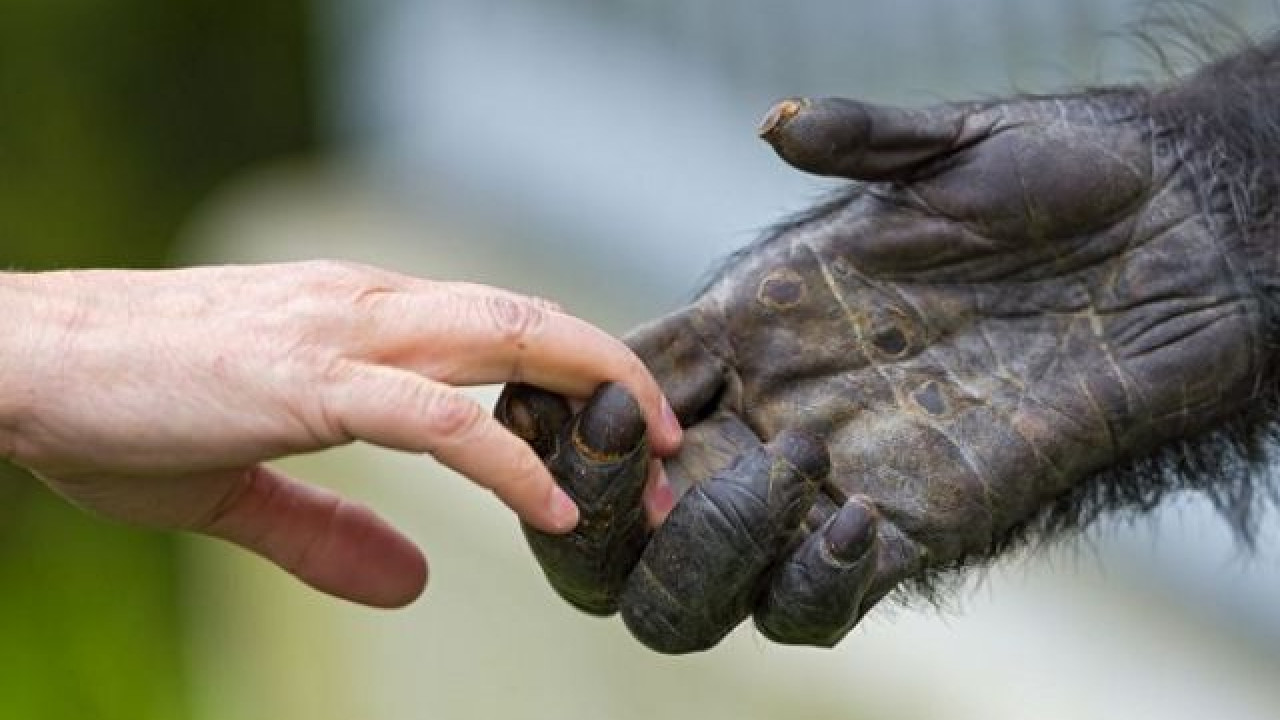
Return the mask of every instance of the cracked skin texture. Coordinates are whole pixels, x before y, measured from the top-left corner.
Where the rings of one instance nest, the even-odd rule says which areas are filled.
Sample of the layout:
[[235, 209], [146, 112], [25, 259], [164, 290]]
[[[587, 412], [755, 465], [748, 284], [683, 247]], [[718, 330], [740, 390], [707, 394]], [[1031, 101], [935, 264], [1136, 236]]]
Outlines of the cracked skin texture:
[[[1198, 171], [1224, 148], [1205, 148], [1199, 124], [1170, 121], [1181, 87], [1167, 89], [1111, 88], [1084, 93], [903, 110], [832, 98], [785, 100], [766, 117], [761, 133], [783, 159], [801, 170], [853, 180], [845, 191], [734, 256], [706, 291], [689, 306], [631, 332], [628, 341], [653, 370], [687, 428], [685, 447], [666, 470], [687, 492], [662, 526], [600, 530], [599, 493], [571, 489], [596, 537], [590, 550], [570, 539], [528, 533], [554, 587], [580, 607], [582, 588], [593, 588], [597, 615], [618, 611], [637, 638], [657, 651], [679, 653], [707, 649], [750, 615], [765, 635], [780, 642], [826, 645], [837, 643], [870, 608], [903, 581], [991, 557], [1044, 509], [1107, 469], [1211, 429], [1259, 398], [1269, 359], [1266, 311], [1230, 197]], [[571, 454], [577, 473], [597, 472], [575, 433], [609, 437], [613, 452], [644, 447], [638, 412], [618, 388], [604, 388], [575, 422], [561, 402], [527, 386], [510, 386], [497, 411], [558, 464]], [[557, 407], [540, 426], [523, 414], [531, 403]], [[636, 502], [646, 474], [641, 467], [622, 491]]]

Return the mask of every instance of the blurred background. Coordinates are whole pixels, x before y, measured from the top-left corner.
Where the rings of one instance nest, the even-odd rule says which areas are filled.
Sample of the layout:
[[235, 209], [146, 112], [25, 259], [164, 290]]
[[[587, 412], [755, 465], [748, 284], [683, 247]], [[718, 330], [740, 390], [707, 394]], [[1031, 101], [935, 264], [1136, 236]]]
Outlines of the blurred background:
[[[906, 0], [854, 3], [837, 0], [279, 0], [267, 4], [202, 0], [5, 0], [0, 25], [0, 263], [22, 269], [107, 265], [136, 267], [344, 256], [426, 276], [492, 283], [557, 298], [572, 310], [616, 333], [680, 303], [712, 262], [832, 187], [788, 170], [754, 136], [755, 121], [776, 98], [794, 94], [841, 94], [904, 104], [1153, 78], [1153, 64], [1129, 37], [1148, 5], [1132, 0]], [[709, 654], [667, 659], [639, 648], [616, 621], [589, 620], [561, 603], [544, 584], [510, 516], [492, 498], [425, 459], [354, 447], [288, 461], [289, 470], [372, 503], [427, 547], [433, 580], [424, 599], [402, 612], [374, 612], [315, 595], [263, 563], [208, 541], [139, 532], [99, 522], [63, 505], [17, 469], [0, 467], [0, 718], [172, 720], [498, 718], [1127, 718], [1280, 718], [1280, 552], [1274, 515], [1254, 557], [1240, 553], [1208, 507], [1183, 497], [1149, 520], [1104, 524], [1081, 543], [1005, 565], [976, 579], [948, 610], [882, 608], [834, 652], [774, 647], [745, 627]], [[1213, 7], [1257, 37], [1280, 21], [1272, 0], [1218, 0]]]

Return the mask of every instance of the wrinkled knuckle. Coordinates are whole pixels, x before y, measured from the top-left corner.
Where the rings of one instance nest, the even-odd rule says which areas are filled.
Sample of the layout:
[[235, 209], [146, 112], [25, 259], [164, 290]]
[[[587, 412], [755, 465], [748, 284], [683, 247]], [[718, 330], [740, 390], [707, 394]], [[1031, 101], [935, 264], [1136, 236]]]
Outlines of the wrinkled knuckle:
[[352, 396], [363, 387], [361, 366], [344, 356], [323, 354], [319, 352], [307, 352], [306, 359], [299, 360], [308, 367], [298, 373], [305, 381], [303, 392], [297, 394], [296, 408], [293, 412], [297, 420], [310, 434], [312, 445], [323, 447], [343, 445], [356, 437], [351, 428], [347, 415], [352, 403]]
[[536, 491], [532, 481], [546, 473], [546, 468], [538, 458], [530, 453], [521, 453], [509, 462], [501, 475], [494, 477], [474, 477], [473, 481], [492, 492], [508, 504], [516, 503], [516, 491], [522, 495]]
[[448, 390], [432, 388], [422, 390], [418, 399], [420, 403], [426, 431], [437, 442], [455, 442], [470, 435], [485, 419], [484, 413], [480, 405], [463, 395]]
[[487, 319], [493, 328], [504, 341], [520, 344], [530, 337], [537, 334], [545, 325], [548, 319], [548, 312], [546, 308], [526, 299], [518, 299], [491, 296], [485, 299], [484, 308]]
[[315, 402], [306, 404], [297, 413], [300, 422], [309, 432], [314, 444], [324, 447], [340, 445], [353, 440], [354, 436], [346, 421], [343, 409], [348, 406], [351, 392], [357, 384], [358, 368], [356, 364], [342, 357], [313, 361], [314, 393]]
[[395, 277], [372, 267], [340, 260], [317, 260], [307, 262], [304, 270], [298, 274], [296, 293], [286, 301], [294, 311], [295, 321], [302, 327], [319, 336], [322, 342], [331, 342], [333, 338], [348, 338], [352, 332], [359, 334], [367, 330], [367, 324], [371, 318], [389, 318], [398, 316], [401, 312], [396, 308], [387, 309], [403, 296]]
[[310, 279], [320, 283], [341, 285], [351, 283], [367, 275], [367, 267], [350, 261], [335, 259], [318, 259], [304, 262], [304, 275]]
[[333, 388], [346, 386], [354, 377], [356, 370], [356, 365], [345, 357], [337, 356], [330, 357], [319, 357], [310, 361], [314, 367], [318, 383], [323, 387]]
[[370, 314], [380, 314], [403, 295], [394, 289], [383, 286], [370, 284], [356, 290], [352, 304]]
[[323, 296], [335, 297], [345, 303], [353, 300], [358, 303], [370, 292], [385, 291], [390, 283], [386, 274], [370, 266], [344, 260], [323, 259], [305, 262], [303, 271], [299, 273], [300, 281], [304, 287]]

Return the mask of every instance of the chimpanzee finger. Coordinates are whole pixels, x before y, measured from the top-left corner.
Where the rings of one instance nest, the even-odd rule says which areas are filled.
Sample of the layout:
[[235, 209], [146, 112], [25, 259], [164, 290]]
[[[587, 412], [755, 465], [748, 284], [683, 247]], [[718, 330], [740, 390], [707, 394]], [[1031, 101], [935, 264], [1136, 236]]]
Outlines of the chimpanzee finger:
[[841, 640], [859, 619], [863, 597], [877, 569], [876, 556], [878, 521], [872, 506], [856, 496], [833, 514], [819, 530], [811, 534], [773, 574], [769, 588], [756, 608], [755, 621], [761, 633], [775, 642], [831, 647]]
[[956, 106], [939, 106], [922, 109], [908, 109], [874, 105], [844, 98], [796, 98], [782, 101], [773, 107], [762, 122], [759, 133], [785, 161], [800, 170], [816, 174], [870, 181], [907, 179], [916, 168], [936, 158], [967, 146], [982, 135], [981, 129], [966, 127], [966, 114]]
[[737, 462], [708, 481], [694, 485], [657, 530], [622, 591], [621, 615], [634, 636], [653, 650], [666, 653], [686, 653], [708, 649], [749, 615], [763, 577], [803, 520], [830, 466], [825, 445], [810, 433], [786, 430], [769, 444], [753, 448], [739, 458]]
[[725, 385], [727, 372], [724, 363], [707, 345], [705, 338], [720, 336], [721, 332], [703, 327], [704, 319], [696, 305], [638, 327], [626, 336], [625, 341], [649, 368], [684, 427], [689, 428], [711, 412]]
[[562, 396], [532, 385], [511, 382], [505, 386], [495, 406], [494, 413], [496, 418], [516, 435], [527, 442], [544, 462], [551, 453], [562, 430], [569, 420], [572, 413], [568, 401]]
[[572, 532], [562, 535], [551, 535], [524, 524], [525, 536], [553, 588], [569, 603], [589, 614], [608, 615], [616, 611], [618, 594], [644, 548], [648, 533], [641, 497], [647, 480], [649, 450], [645, 438], [645, 424], [639, 406], [621, 385], [607, 384], [599, 388], [576, 419], [566, 422], [569, 407], [557, 396], [530, 388], [509, 388], [498, 404], [498, 416], [537, 449], [557, 482], [579, 506], [580, 521]]

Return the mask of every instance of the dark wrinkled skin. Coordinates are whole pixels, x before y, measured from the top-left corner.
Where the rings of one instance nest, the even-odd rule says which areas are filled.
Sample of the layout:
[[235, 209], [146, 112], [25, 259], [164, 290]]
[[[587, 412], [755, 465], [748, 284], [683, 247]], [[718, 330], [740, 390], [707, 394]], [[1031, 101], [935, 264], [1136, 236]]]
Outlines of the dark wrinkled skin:
[[[1115, 88], [1070, 95], [900, 110], [835, 99], [786, 101], [769, 114], [761, 132], [783, 158], [801, 170], [855, 180], [850, 190], [738, 255], [694, 304], [631, 333], [629, 342], [654, 371], [688, 430], [683, 451], [666, 468], [678, 485], [694, 487], [652, 536], [629, 525], [579, 555], [625, 557], [626, 571], [594, 572], [601, 613], [618, 608], [637, 639], [664, 653], [706, 650], [750, 614], [763, 634], [779, 642], [831, 646], [898, 583], [993, 556], [1050, 507], [1091, 484], [1115, 480], [1103, 472], [1201, 434], [1254, 407], [1271, 388], [1270, 245], [1259, 254], [1259, 228], [1272, 228], [1248, 196], [1273, 190], [1255, 174], [1233, 186], [1210, 171], [1237, 172], [1251, 161], [1234, 144], [1217, 142], [1202, 76], [1169, 89]], [[533, 544], [556, 589], [573, 598], [556, 574], [564, 541], [542, 538]], [[506, 420], [537, 391], [513, 385], [498, 415]], [[640, 422], [633, 406], [604, 414], [590, 404], [583, 417], [611, 417]], [[630, 495], [637, 498], [648, 454], [637, 451]], [[600, 507], [586, 505], [583, 523], [599, 532]], [[790, 465], [777, 440], [806, 445]], [[829, 467], [814, 448], [815, 440], [829, 449]]]

